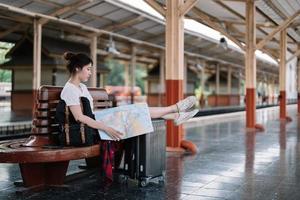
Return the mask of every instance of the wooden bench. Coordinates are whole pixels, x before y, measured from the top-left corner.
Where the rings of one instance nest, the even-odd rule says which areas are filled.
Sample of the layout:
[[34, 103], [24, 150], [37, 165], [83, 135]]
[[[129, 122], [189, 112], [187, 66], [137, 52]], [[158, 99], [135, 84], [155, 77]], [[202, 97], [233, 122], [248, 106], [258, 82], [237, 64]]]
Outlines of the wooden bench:
[[[70, 147], [56, 148], [44, 147], [50, 145], [55, 145], [56, 142], [53, 136], [58, 133], [58, 124], [56, 124], [54, 118], [57, 104], [60, 98], [60, 93], [63, 87], [47, 86], [42, 86], [38, 92], [35, 107], [32, 134], [29, 138], [12, 140], [0, 141], [0, 163], [18, 163], [19, 165], [23, 181], [23, 186], [29, 188], [33, 188], [58, 185], [63, 185], [70, 159], [71, 160], [86, 159], [87, 165], [99, 164], [100, 144], [87, 147]], [[111, 107], [112, 103], [109, 100], [108, 95], [104, 89], [94, 88], [88, 88], [94, 100], [94, 110], [97, 110]]]

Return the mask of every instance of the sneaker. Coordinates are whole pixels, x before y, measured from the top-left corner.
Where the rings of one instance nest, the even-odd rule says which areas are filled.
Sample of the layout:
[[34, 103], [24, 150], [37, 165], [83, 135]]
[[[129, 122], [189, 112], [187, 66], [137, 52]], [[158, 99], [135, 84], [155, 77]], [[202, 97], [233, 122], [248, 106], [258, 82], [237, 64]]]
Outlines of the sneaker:
[[193, 117], [197, 114], [199, 110], [198, 109], [194, 109], [194, 110], [187, 112], [180, 112], [178, 118], [174, 120], [174, 122], [177, 126], [185, 122]]
[[197, 100], [198, 99], [194, 96], [190, 96], [176, 103], [177, 108], [178, 112], [185, 112], [190, 110], [188, 109], [191, 109], [195, 104]]

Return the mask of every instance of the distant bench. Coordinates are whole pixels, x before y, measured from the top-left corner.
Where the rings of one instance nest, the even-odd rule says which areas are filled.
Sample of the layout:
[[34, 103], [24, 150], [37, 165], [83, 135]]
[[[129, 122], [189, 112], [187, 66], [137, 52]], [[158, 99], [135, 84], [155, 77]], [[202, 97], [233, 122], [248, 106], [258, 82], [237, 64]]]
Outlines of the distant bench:
[[[14, 139], [12, 140], [0, 141], [0, 163], [18, 163], [19, 165], [23, 181], [23, 187], [34, 188], [34, 189], [47, 186], [62, 185], [64, 181], [69, 163], [69, 160], [86, 159], [87, 165], [99, 165], [100, 144], [96, 144], [88, 147], [67, 147], [54, 149], [50, 148], [45, 148], [45, 145], [55, 145], [56, 142], [52, 136], [58, 133], [58, 124], [56, 123], [54, 118], [57, 104], [60, 98], [60, 93], [63, 87], [47, 86], [42, 86], [38, 92], [35, 107], [34, 118], [32, 124], [33, 126], [30, 137], [25, 139]], [[104, 89], [96, 88], [88, 88], [94, 100], [94, 110], [104, 109], [112, 106], [112, 102], [109, 99], [108, 95]]]

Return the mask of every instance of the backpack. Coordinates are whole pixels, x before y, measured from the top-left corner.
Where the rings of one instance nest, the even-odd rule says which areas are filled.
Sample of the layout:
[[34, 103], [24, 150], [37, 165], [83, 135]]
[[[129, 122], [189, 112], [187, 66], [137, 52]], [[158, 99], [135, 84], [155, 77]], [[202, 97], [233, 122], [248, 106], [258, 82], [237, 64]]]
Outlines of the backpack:
[[[80, 122], [76, 121], [69, 108], [66, 104], [64, 100], [60, 100], [56, 108], [55, 119], [59, 126], [58, 140], [59, 146], [90, 146], [94, 144], [99, 137], [98, 131]], [[80, 102], [83, 114], [95, 120], [95, 117], [90, 106], [89, 100], [85, 97], [80, 97]]]

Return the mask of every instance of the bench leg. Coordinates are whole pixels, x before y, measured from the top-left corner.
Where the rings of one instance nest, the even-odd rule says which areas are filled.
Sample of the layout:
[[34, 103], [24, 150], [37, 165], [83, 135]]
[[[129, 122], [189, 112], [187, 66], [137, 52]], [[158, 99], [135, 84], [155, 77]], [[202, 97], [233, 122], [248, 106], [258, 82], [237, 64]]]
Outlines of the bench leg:
[[64, 182], [65, 177], [67, 170], [69, 162], [70, 161], [62, 161], [62, 162], [40, 163], [29, 163], [19, 164], [20, 169], [23, 181], [25, 187], [29, 187], [41, 185], [41, 186], [62, 185]]
[[86, 169], [84, 170], [99, 168], [101, 167], [101, 160], [99, 156], [96, 157], [86, 158], [85, 159], [86, 164], [81, 165], [77, 166], [81, 169]]

